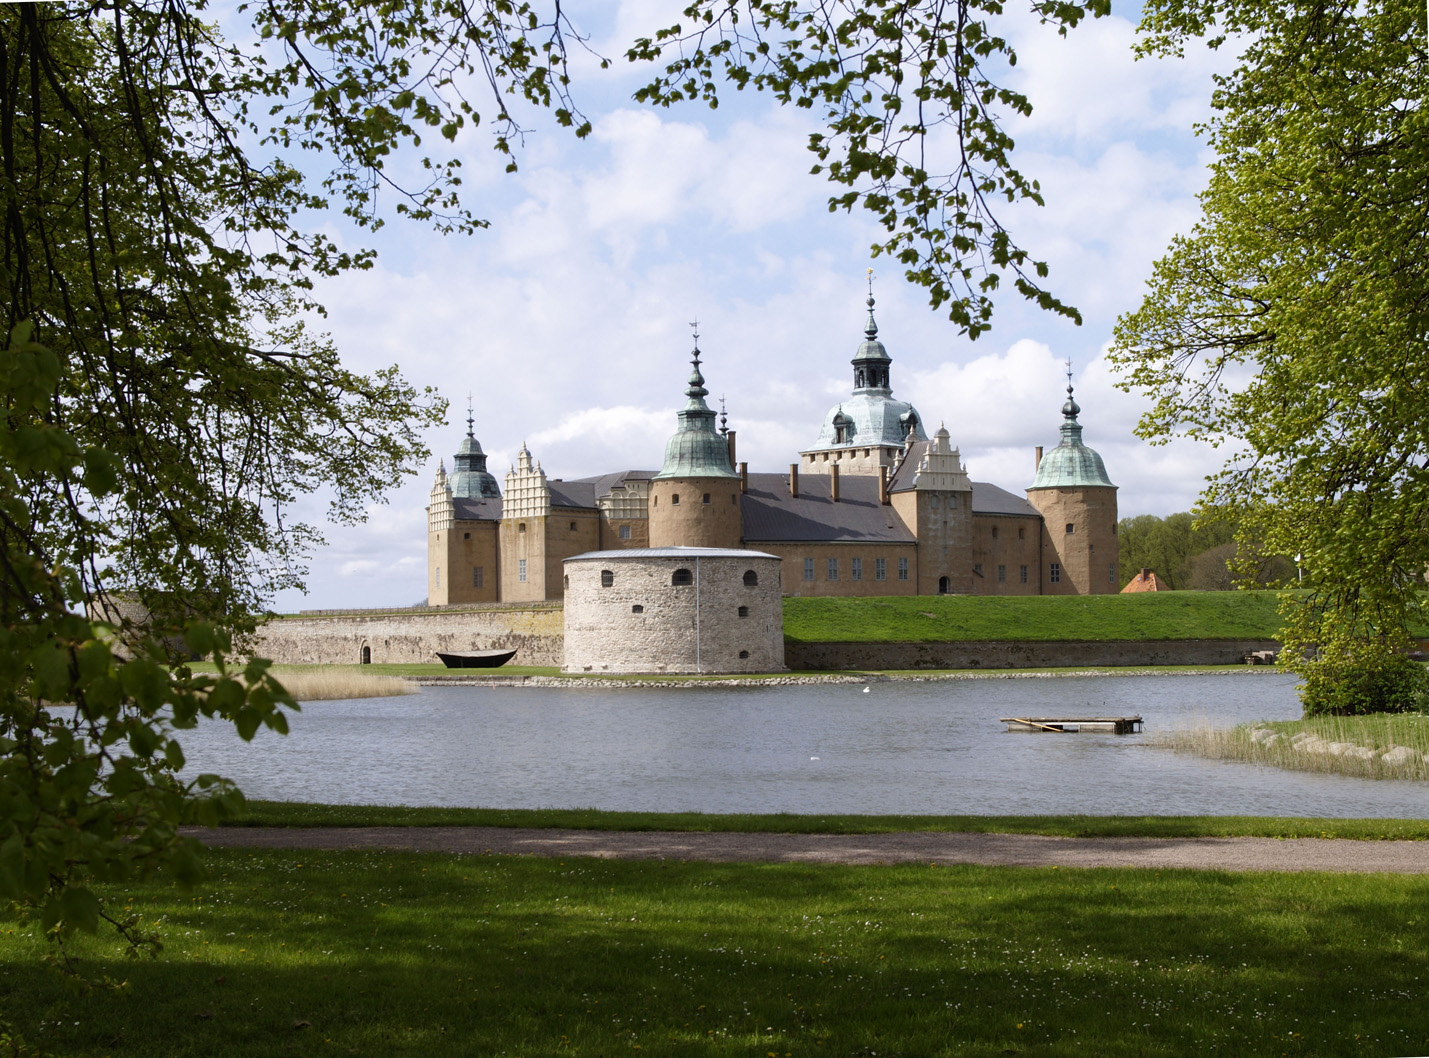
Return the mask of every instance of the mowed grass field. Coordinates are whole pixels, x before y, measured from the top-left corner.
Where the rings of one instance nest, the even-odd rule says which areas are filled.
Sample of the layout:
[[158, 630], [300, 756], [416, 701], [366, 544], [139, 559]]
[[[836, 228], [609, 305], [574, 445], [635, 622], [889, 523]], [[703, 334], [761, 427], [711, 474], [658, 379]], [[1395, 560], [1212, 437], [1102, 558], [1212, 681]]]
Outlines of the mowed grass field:
[[784, 625], [786, 639], [802, 642], [918, 642], [1012, 640], [1032, 641], [1077, 640], [1274, 639], [1281, 625], [1276, 591], [1238, 591], [1234, 592], [1170, 592], [1124, 595], [1020, 597], [942, 596], [878, 598], [785, 598]]
[[112, 938], [84, 938], [72, 945], [85, 982], [78, 986], [41, 962], [47, 946], [32, 925], [0, 925], [0, 1053], [89, 1056], [448, 1055], [713, 1056], [1168, 1055], [1400, 1055], [1429, 1053], [1428, 879], [1418, 877], [907, 866], [846, 867], [226, 850], [210, 854], [214, 881], [187, 895], [156, 885], [109, 892], [165, 939], [158, 958], [127, 959]]

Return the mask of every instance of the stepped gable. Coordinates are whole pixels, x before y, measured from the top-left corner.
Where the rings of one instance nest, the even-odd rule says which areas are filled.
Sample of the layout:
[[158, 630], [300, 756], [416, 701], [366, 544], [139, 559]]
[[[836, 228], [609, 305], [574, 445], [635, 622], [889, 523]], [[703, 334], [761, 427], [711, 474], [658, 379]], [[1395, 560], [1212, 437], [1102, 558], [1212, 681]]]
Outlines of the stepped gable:
[[901, 521], [890, 506], [879, 503], [877, 478], [850, 476], [840, 480], [840, 500], [833, 501], [826, 479], [816, 478], [801, 483], [800, 496], [790, 497], [787, 475], [764, 473], [750, 473], [748, 491], [740, 497], [745, 538], [746, 542], [805, 541], [813, 542], [854, 541], [905, 543], [916, 541], [916, 537]]

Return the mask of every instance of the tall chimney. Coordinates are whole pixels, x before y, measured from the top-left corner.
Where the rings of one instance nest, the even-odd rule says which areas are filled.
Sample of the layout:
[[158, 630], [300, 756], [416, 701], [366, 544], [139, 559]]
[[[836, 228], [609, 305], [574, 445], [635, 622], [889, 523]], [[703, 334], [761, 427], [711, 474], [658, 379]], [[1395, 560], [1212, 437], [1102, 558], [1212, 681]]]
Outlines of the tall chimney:
[[747, 462], [742, 462], [738, 464], [740, 479], [740, 485], [741, 493], [747, 493], [748, 489], [748, 466]]
[[1039, 467], [1043, 457], [1043, 446], [1036, 446], [1035, 451], [1035, 460], [1034, 471], [1041, 468]]
[[838, 502], [840, 494], [839, 483], [839, 465], [835, 462], [831, 467], [830, 479], [831, 497], [833, 502]]
[[728, 452], [730, 463], [733, 466], [737, 465], [736, 460], [736, 431], [731, 430], [727, 432]]
[[790, 465], [790, 472], [789, 483], [790, 493], [792, 498], [797, 498], [799, 494], [799, 468], [797, 463]]
[[878, 495], [880, 505], [889, 505], [888, 480], [888, 469], [886, 465], [880, 465], [879, 470], [879, 484]]

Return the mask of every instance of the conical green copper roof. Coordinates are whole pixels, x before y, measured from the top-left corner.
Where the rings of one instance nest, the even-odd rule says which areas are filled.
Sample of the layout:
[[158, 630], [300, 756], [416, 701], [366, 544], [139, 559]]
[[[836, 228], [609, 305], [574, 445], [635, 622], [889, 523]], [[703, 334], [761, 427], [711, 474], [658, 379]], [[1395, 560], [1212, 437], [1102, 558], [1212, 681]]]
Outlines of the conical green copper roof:
[[473, 433], [474, 420], [469, 406], [468, 417], [468, 434], [463, 440], [455, 457], [453, 471], [449, 478], [449, 484], [454, 498], [499, 498], [501, 494], [495, 478], [487, 470], [487, 457]]
[[1081, 487], [1115, 487], [1110, 481], [1100, 454], [1082, 443], [1082, 427], [1077, 419], [1080, 409], [1073, 398], [1073, 389], [1069, 379], [1066, 402], [1063, 407], [1064, 422], [1061, 427], [1061, 443], [1043, 456], [1030, 489]]
[[664, 466], [654, 478], [737, 477], [730, 463], [728, 440], [715, 429], [716, 414], [703, 400], [708, 395], [700, 369], [700, 353], [697, 343], [693, 353], [693, 365], [687, 390], [687, 404], [677, 415], [679, 423], [677, 431], [667, 442]]

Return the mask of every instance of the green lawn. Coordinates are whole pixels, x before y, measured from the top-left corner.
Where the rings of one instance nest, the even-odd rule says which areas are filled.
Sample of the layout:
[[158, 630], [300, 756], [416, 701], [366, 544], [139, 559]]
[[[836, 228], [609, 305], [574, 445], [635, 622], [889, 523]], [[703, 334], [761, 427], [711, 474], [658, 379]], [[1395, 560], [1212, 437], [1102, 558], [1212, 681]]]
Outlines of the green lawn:
[[138, 886], [120, 898], [166, 939], [157, 959], [128, 960], [110, 938], [74, 944], [85, 980], [115, 982], [78, 988], [41, 963], [46, 946], [31, 926], [0, 927], [0, 1019], [37, 1051], [16, 1045], [0, 1026], [0, 1053], [157, 1058], [302, 1055], [717, 1056], [1166, 1055], [1397, 1055], [1429, 1053], [1428, 880], [1409, 876], [905, 866], [844, 867], [229, 850], [211, 854], [216, 880], [186, 898], [165, 887]]
[[1327, 819], [1288, 817], [1200, 816], [1106, 816], [1084, 815], [1021, 816], [838, 815], [661, 813], [614, 812], [589, 809], [504, 809], [344, 805], [251, 801], [245, 814], [231, 823], [238, 826], [482, 826], [647, 831], [853, 834], [916, 831], [1037, 834], [1058, 836], [1211, 837], [1251, 836], [1279, 838], [1322, 837], [1369, 840], [1429, 840], [1429, 820], [1401, 819]]
[[1274, 639], [1279, 631], [1276, 591], [1171, 592], [1124, 595], [1019, 597], [933, 596], [882, 598], [785, 598], [784, 625], [786, 638], [801, 642], [853, 641], [906, 642], [1017, 640], [1029, 641], [1074, 640]]

